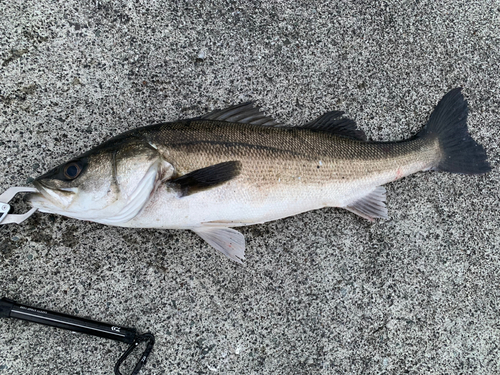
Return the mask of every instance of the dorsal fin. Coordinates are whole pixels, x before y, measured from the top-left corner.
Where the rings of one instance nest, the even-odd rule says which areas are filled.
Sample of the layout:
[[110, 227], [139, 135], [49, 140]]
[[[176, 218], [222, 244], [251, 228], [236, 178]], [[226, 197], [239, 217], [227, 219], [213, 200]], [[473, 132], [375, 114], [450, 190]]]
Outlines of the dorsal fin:
[[259, 125], [274, 126], [279, 124], [274, 119], [261, 112], [259, 106], [255, 106], [254, 102], [247, 102], [239, 104], [220, 110], [216, 110], [199, 117], [200, 119], [222, 121], [239, 123]]
[[350, 119], [341, 117], [344, 112], [338, 111], [334, 111], [326, 113], [314, 120], [300, 127], [306, 129], [312, 129], [326, 132], [340, 136], [351, 138], [353, 139], [366, 141], [366, 136], [363, 130], [358, 129], [355, 122]]

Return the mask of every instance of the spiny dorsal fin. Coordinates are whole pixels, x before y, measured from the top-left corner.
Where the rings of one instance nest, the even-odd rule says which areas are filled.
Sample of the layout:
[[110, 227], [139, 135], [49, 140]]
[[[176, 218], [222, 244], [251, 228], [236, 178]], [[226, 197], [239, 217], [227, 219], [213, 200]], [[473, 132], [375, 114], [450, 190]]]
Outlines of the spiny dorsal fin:
[[344, 112], [338, 111], [332, 111], [324, 114], [318, 118], [300, 127], [306, 129], [312, 129], [326, 132], [340, 136], [351, 138], [353, 139], [366, 141], [366, 136], [363, 130], [358, 129], [355, 122], [350, 119], [341, 117]]
[[241, 161], [229, 161], [193, 171], [184, 175], [167, 181], [170, 184], [178, 185], [182, 192], [182, 196], [186, 196], [213, 187], [217, 186], [223, 183], [227, 182], [236, 177], [240, 174], [241, 166]]
[[386, 190], [383, 186], [379, 186], [371, 192], [345, 208], [346, 209], [368, 220], [372, 221], [376, 218], [382, 218], [387, 219], [387, 209], [385, 204], [386, 198]]
[[225, 255], [232, 260], [241, 264], [244, 259], [245, 241], [243, 234], [231, 228], [209, 227], [200, 227], [192, 229], [192, 230], [201, 237], [213, 247]]
[[279, 124], [274, 119], [266, 115], [260, 111], [260, 107], [255, 105], [253, 102], [246, 102], [220, 110], [216, 110], [200, 117], [200, 119], [222, 121], [258, 125], [274, 126]]

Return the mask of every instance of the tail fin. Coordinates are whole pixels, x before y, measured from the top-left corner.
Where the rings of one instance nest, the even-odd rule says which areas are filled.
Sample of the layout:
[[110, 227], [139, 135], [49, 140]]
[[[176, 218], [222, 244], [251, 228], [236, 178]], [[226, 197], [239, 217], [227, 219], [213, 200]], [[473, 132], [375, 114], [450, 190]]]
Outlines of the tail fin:
[[468, 112], [467, 102], [465, 101], [460, 88], [455, 88], [446, 94], [440, 101], [432, 113], [426, 126], [418, 135], [418, 137], [438, 137], [443, 157], [433, 169], [436, 170], [454, 173], [473, 174], [480, 174], [488, 172], [492, 169], [487, 160], [487, 156], [483, 147], [474, 141], [468, 132], [466, 123]]

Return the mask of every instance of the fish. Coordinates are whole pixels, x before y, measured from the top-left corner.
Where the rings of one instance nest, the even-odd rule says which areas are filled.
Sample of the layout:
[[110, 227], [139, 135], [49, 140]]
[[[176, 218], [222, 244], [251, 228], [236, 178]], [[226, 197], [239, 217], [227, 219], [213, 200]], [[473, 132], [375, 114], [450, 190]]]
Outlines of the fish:
[[438, 103], [422, 130], [409, 139], [391, 142], [367, 141], [365, 133], [340, 111], [328, 112], [303, 126], [287, 126], [277, 122], [252, 103], [243, 103], [197, 117], [136, 128], [114, 137], [40, 176], [32, 182], [38, 191], [26, 199], [38, 211], [120, 227], [191, 230], [230, 259], [240, 263], [245, 259], [245, 238], [236, 228], [275, 220], [326, 207], [340, 207], [369, 220], [388, 219], [385, 184], [418, 172], [431, 170], [464, 174], [482, 174], [491, 171], [484, 148], [471, 137], [467, 128], [468, 105], [459, 87], [447, 93]]

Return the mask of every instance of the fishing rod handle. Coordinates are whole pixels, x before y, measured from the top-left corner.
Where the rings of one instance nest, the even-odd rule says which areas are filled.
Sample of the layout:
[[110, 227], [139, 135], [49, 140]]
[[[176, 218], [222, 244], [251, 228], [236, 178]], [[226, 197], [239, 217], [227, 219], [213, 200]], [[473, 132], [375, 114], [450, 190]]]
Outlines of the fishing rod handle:
[[24, 305], [3, 297], [0, 301], [0, 317], [9, 317], [42, 324], [72, 331], [83, 333], [132, 344], [137, 336], [136, 330], [132, 328], [123, 327], [95, 321], [88, 319], [51, 311], [40, 308]]

